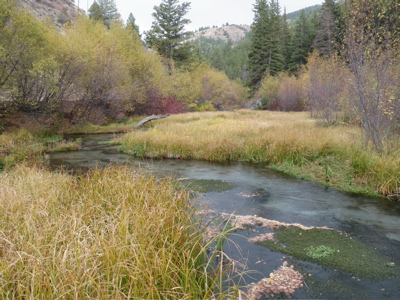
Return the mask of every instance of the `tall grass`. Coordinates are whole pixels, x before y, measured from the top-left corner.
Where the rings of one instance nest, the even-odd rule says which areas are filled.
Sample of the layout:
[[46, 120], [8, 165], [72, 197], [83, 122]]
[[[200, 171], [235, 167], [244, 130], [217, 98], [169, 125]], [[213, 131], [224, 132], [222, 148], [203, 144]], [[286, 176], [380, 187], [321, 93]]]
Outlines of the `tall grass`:
[[35, 164], [36, 163], [42, 161], [44, 153], [50, 151], [61, 151], [76, 150], [80, 148], [80, 140], [72, 142], [64, 141], [61, 136], [53, 132], [45, 130], [38, 132], [31, 132], [22, 128], [21, 130], [14, 132], [0, 134], [0, 170], [9, 168], [15, 166], [15, 164], [22, 162]]
[[188, 192], [176, 189], [170, 179], [159, 179], [132, 171], [125, 167], [109, 167], [103, 170], [94, 170], [79, 177], [74, 177], [61, 173], [51, 173], [36, 167], [29, 167], [19, 164], [11, 171], [0, 173], [0, 298], [5, 299], [198, 299], [218, 297], [216, 287], [220, 285], [221, 271], [211, 269], [206, 252], [212, 242], [205, 243], [205, 230], [202, 226], [202, 220], [195, 216], [196, 208], [190, 201]]
[[317, 120], [309, 118], [308, 113], [291, 113], [242, 110], [244, 111], [226, 112], [192, 113], [172, 116], [149, 126], [144, 130], [140, 130], [129, 133], [119, 140], [122, 151], [139, 156], [169, 158], [196, 159], [215, 161], [244, 161], [268, 163], [272, 167], [294, 175], [348, 191], [387, 194], [397, 191], [400, 181], [400, 153], [398, 149], [393, 151], [391, 155], [381, 156], [369, 149], [363, 149], [359, 129], [351, 126], [321, 126]]

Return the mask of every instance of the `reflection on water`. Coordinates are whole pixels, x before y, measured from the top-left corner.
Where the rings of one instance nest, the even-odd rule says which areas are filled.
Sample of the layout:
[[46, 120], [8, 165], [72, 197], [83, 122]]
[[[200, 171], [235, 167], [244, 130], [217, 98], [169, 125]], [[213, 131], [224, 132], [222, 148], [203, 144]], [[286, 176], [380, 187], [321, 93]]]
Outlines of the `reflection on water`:
[[[296, 179], [268, 169], [261, 164], [233, 163], [222, 164], [199, 161], [167, 160], [146, 160], [119, 153], [117, 147], [99, 146], [98, 142], [112, 139], [114, 135], [92, 135], [83, 137], [85, 150], [74, 152], [51, 153], [51, 162], [52, 166], [64, 165], [70, 167], [90, 167], [96, 165], [105, 165], [111, 163], [125, 163], [133, 166], [147, 168], [157, 175], [167, 175], [182, 179], [190, 184], [193, 189], [201, 192], [200, 200], [207, 202], [210, 207], [217, 212], [232, 213], [244, 215], [254, 215], [283, 222], [300, 223], [307, 226], [325, 226], [344, 231], [351, 235], [358, 237], [361, 241], [378, 248], [393, 261], [400, 265], [400, 206], [385, 199], [380, 199], [364, 196], [357, 196], [327, 188], [314, 183]], [[250, 248], [244, 247], [243, 251], [252, 252], [248, 256], [255, 260], [261, 261], [267, 257], [278, 257], [282, 255], [272, 254], [269, 250], [253, 244]], [[269, 260], [267, 271], [274, 268], [274, 263]], [[400, 283], [396, 296], [400, 297]]]

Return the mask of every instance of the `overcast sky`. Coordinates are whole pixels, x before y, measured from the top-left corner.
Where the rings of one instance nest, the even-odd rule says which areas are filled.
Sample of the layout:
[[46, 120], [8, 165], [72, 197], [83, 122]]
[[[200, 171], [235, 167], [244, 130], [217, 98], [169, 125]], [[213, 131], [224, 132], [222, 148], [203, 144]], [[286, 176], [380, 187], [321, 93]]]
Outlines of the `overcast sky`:
[[[180, 3], [185, 2], [191, 2], [191, 7], [186, 17], [192, 21], [187, 28], [187, 30], [194, 30], [200, 27], [211, 26], [215, 25], [220, 26], [227, 23], [232, 24], [239, 24], [251, 25], [254, 16], [253, 9], [256, 0], [187, 0], [185, 1], [181, 0]], [[150, 30], [153, 19], [152, 14], [154, 11], [153, 6], [162, 4], [162, 0], [115, 0], [119, 12], [125, 23], [131, 11], [134, 16], [141, 32]], [[279, 0], [282, 12], [285, 6], [288, 13], [310, 6], [317, 4], [322, 4], [324, 0]], [[93, 0], [80, 0], [80, 8], [87, 10], [93, 2]], [[75, 0], [76, 5], [79, 1]]]

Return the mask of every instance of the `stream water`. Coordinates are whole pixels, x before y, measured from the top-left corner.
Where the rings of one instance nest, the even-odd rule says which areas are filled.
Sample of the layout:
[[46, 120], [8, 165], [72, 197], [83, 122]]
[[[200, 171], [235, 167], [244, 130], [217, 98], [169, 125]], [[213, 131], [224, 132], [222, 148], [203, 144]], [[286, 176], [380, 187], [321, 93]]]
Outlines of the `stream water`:
[[[345, 193], [310, 182], [298, 179], [270, 170], [261, 164], [239, 163], [230, 163], [224, 164], [199, 161], [169, 160], [149, 160], [133, 157], [119, 152], [117, 147], [98, 144], [115, 138], [113, 134], [103, 134], [99, 135], [77, 135], [72, 138], [82, 137], [83, 143], [83, 151], [51, 153], [50, 162], [53, 167], [64, 165], [69, 168], [82, 168], [113, 163], [125, 163], [135, 168], [139, 166], [151, 170], [156, 176], [167, 175], [190, 181], [191, 185], [201, 192], [199, 200], [204, 202], [217, 213], [234, 213], [240, 215], [252, 215], [289, 223], [299, 223], [306, 226], [325, 226], [342, 231], [375, 248], [390, 262], [400, 265], [400, 204], [382, 199]], [[400, 299], [400, 279], [396, 278], [374, 281], [358, 278], [343, 272], [286, 256], [250, 242], [246, 239], [253, 234], [244, 230], [240, 235], [235, 235], [231, 239], [240, 246], [240, 255], [232, 243], [227, 246], [226, 252], [233, 258], [246, 258], [248, 269], [258, 271], [250, 274], [246, 280], [252, 282], [256, 282], [266, 277], [274, 270], [281, 266], [283, 260], [300, 267], [303, 273], [310, 274], [314, 279], [313, 284], [297, 290], [293, 296], [298, 299], [312, 298], [335, 299]]]

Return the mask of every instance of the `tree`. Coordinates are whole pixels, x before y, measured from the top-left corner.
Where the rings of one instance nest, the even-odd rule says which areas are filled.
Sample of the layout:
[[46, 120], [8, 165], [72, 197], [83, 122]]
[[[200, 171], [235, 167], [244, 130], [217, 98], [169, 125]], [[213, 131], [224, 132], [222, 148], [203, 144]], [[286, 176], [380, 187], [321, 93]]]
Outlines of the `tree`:
[[107, 27], [110, 28], [111, 21], [119, 20], [120, 18], [120, 14], [119, 14], [115, 3], [114, 0], [97, 0], [96, 2], [95, 0], [89, 10], [89, 15], [91, 19], [98, 21], [102, 20]]
[[298, 20], [296, 22], [294, 27], [293, 36], [291, 42], [291, 55], [289, 67], [291, 71], [296, 72], [299, 66], [306, 64], [308, 55], [312, 52], [312, 46], [315, 35], [315, 31], [312, 25], [310, 18], [306, 14], [304, 10], [302, 10]]
[[251, 88], [251, 93], [254, 94], [255, 90], [259, 87], [260, 83], [265, 75], [277, 75], [283, 68], [283, 60], [281, 36], [281, 24], [280, 9], [278, 1], [274, 0], [270, 0], [268, 4], [266, 0], [257, 0], [254, 9], [255, 17], [252, 25], [253, 29], [253, 35], [251, 39], [251, 44], [248, 56], [248, 68], [249, 76], [246, 84]]
[[136, 21], [132, 13], [130, 13], [128, 17], [126, 27], [131, 29], [135, 31], [140, 38], [139, 27], [135, 22], [136, 22]]
[[3, 1], [0, 6], [0, 96], [8, 101], [0, 101], [1, 110], [11, 109], [29, 112], [46, 112], [54, 109], [53, 103], [56, 97], [52, 97], [60, 90], [57, 86], [58, 75], [55, 71], [57, 63], [48, 51], [48, 34], [53, 29], [47, 27], [33, 16], [26, 12], [9, 5]]
[[282, 52], [284, 57], [284, 61], [285, 69], [288, 69], [288, 65], [290, 60], [291, 54], [291, 50], [290, 45], [292, 37], [292, 36], [287, 19], [286, 10], [286, 8], [285, 8], [282, 21], [282, 27], [281, 31], [282, 41]]
[[361, 125], [365, 131], [365, 141], [366, 145], [371, 142], [376, 150], [383, 152], [384, 140], [388, 138], [393, 131], [397, 121], [395, 117], [397, 107], [392, 104], [397, 101], [400, 91], [395, 75], [399, 67], [399, 51], [398, 47], [400, 34], [399, 5], [397, 0], [352, 0], [346, 18], [346, 33], [344, 39], [344, 49], [343, 54], [353, 75], [354, 107], [360, 118]]
[[89, 9], [89, 16], [92, 20], [97, 21], [101, 21], [104, 19], [103, 15], [103, 11], [100, 5], [99, 5], [95, 0]]
[[186, 24], [190, 23], [189, 19], [184, 18], [190, 7], [190, 2], [186, 2], [179, 4], [179, 0], [163, 0], [159, 6], [154, 6], [155, 11], [152, 15], [154, 18], [151, 29], [145, 33], [146, 35], [145, 41], [152, 47], [156, 48], [159, 53], [166, 58], [173, 59], [180, 56], [179, 49], [181, 46], [180, 41], [189, 34], [184, 28]]
[[334, 0], [326, 0], [322, 6], [317, 26], [316, 36], [314, 40], [313, 47], [317, 49], [320, 54], [331, 58], [334, 52], [338, 52], [341, 47], [342, 43], [344, 28], [344, 21], [342, 9], [341, 4]]

